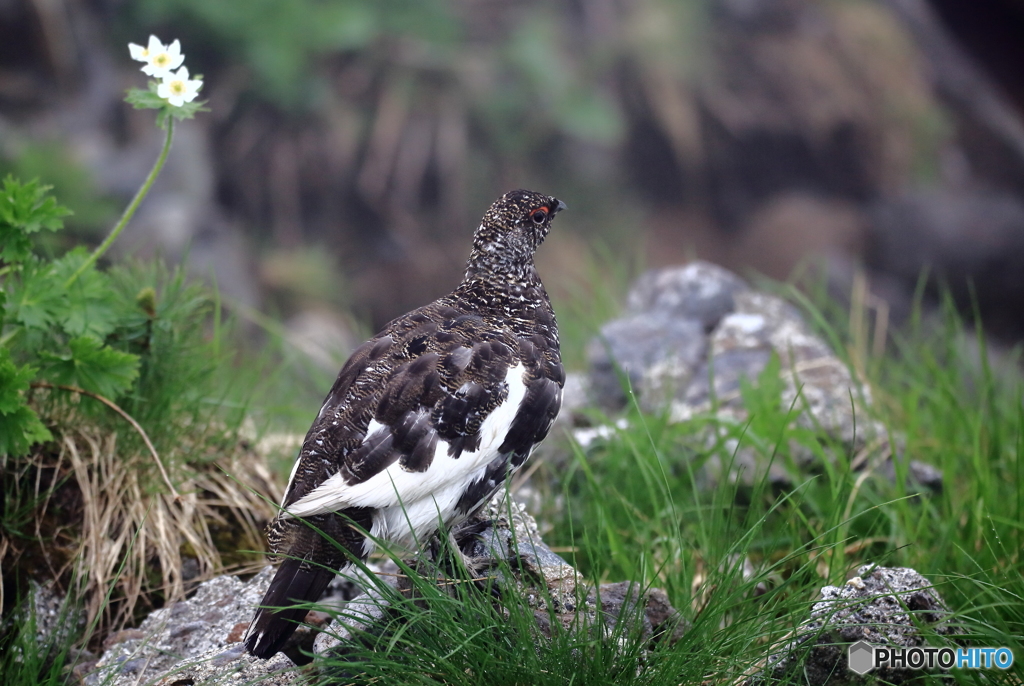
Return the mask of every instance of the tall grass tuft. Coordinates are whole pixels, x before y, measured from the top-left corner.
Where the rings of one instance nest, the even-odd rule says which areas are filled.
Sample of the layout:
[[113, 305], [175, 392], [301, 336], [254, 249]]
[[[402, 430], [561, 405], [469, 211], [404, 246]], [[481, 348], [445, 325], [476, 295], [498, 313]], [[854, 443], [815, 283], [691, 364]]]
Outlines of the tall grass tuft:
[[118, 327], [107, 340], [112, 348], [139, 356], [139, 378], [129, 393], [119, 399], [118, 412], [92, 395], [44, 385], [33, 398], [55, 440], [37, 445], [28, 456], [4, 461], [6, 503], [0, 527], [5, 578], [17, 588], [31, 575], [52, 578], [67, 587], [72, 576], [80, 577], [88, 619], [100, 617], [103, 631], [134, 621], [137, 611], [182, 597], [190, 585], [225, 569], [224, 550], [234, 564], [252, 562], [232, 551], [263, 548], [262, 527], [273, 512], [256, 493], [273, 493], [276, 483], [241, 431], [260, 375], [236, 359], [233, 326], [221, 314], [215, 293], [198, 284], [187, 282], [182, 268], [171, 270], [159, 263], [129, 263], [109, 270], [118, 299], [108, 306], [121, 309]]

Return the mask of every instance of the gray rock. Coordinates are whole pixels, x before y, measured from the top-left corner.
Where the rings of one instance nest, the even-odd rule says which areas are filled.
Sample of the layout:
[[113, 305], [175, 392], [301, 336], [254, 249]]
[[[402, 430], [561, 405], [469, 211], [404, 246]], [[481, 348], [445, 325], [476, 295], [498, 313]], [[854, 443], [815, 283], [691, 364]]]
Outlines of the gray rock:
[[24, 658], [20, 641], [34, 641], [37, 652], [35, 658], [43, 662], [43, 671], [49, 670], [57, 661], [76, 670], [82, 665], [95, 664], [96, 656], [87, 649], [74, 645], [75, 639], [86, 626], [87, 616], [85, 611], [72, 602], [68, 602], [66, 595], [55, 588], [55, 582], [51, 581], [42, 584], [30, 579], [27, 602], [15, 608], [12, 614], [4, 617], [0, 627], [3, 632], [33, 629], [34, 637], [24, 636], [7, 646], [15, 662], [20, 663]]
[[904, 487], [907, 493], [940, 493], [943, 489], [943, 475], [941, 471], [933, 466], [907, 457], [900, 447], [894, 456], [883, 461], [876, 460], [876, 464], [872, 465], [878, 475], [894, 483], [898, 480], [897, 465], [904, 465], [905, 472]]
[[[383, 589], [374, 583], [367, 583], [362, 593], [340, 608], [338, 616], [315, 637], [313, 645], [313, 654], [320, 655], [339, 650], [364, 632], [371, 631], [375, 625], [382, 623], [387, 618], [389, 604]], [[382, 582], [394, 588], [399, 588], [400, 575], [380, 576]]]
[[598, 337], [588, 346], [587, 353], [591, 369], [590, 378], [595, 398], [600, 405], [609, 408], [621, 408], [627, 401], [620, 374], [626, 374], [630, 384], [648, 404], [665, 400], [689, 385], [707, 352], [706, 333], [715, 327], [723, 317], [735, 310], [735, 295], [749, 288], [739, 277], [713, 264], [697, 261], [682, 267], [649, 271], [638, 279], [627, 296], [626, 316], [605, 324]]
[[105, 643], [106, 650], [93, 671], [84, 677], [86, 685], [131, 686], [161, 678], [168, 684], [187, 683], [195, 684], [262, 679], [265, 684], [285, 684], [295, 680], [295, 664], [282, 653], [267, 661], [257, 660], [243, 653], [241, 640], [255, 607], [262, 598], [273, 574], [273, 568], [268, 566], [246, 583], [233, 576], [221, 576], [200, 584], [192, 598], [152, 612], [138, 629], [122, 631], [109, 637]]
[[739, 419], [747, 418], [740, 394], [740, 379], [756, 382], [774, 354], [781, 364], [780, 378], [784, 385], [780, 399], [780, 407], [794, 409], [798, 426], [819, 431], [848, 444], [857, 443], [860, 448], [868, 440], [884, 435], [884, 426], [869, 421], [863, 406], [870, 403], [869, 389], [854, 380], [848, 368], [819, 337], [811, 332], [796, 309], [781, 299], [767, 294], [749, 290], [736, 294], [736, 311], [724, 317], [709, 336], [709, 359], [703, 363], [704, 376], [697, 374], [689, 387], [670, 402], [672, 419], [683, 421], [711, 410], [708, 376], [715, 378], [715, 401]]
[[771, 360], [771, 348], [759, 348], [726, 350], [717, 353], [707, 362], [702, 361], [694, 373], [693, 380], [683, 391], [681, 400], [670, 400], [675, 419], [680, 422], [690, 419], [693, 415], [710, 407], [713, 399], [726, 407], [741, 408], [740, 395], [741, 383], [744, 379], [755, 380]]
[[[870, 417], [871, 392], [809, 327], [796, 308], [777, 297], [753, 290], [736, 275], [708, 263], [696, 262], [689, 265], [652, 271], [640, 277], [628, 295], [626, 315], [605, 325], [588, 349], [590, 389], [598, 405], [621, 409], [626, 402], [618, 370], [626, 374], [642, 409], [649, 412], [667, 411], [672, 422], [684, 422], [700, 418], [709, 419], [694, 440], [694, 450], [707, 451], [725, 446], [732, 461], [728, 468], [719, 459], [720, 449], [706, 462], [705, 473], [715, 480], [726, 478], [752, 484], [766, 477], [775, 485], [787, 485], [802, 478], [792, 470], [814, 468], [820, 460], [856, 455], [855, 468], [871, 467], [877, 474], [893, 479], [895, 470], [883, 463], [894, 451], [884, 425]], [[756, 387], [774, 358], [779, 363], [779, 398], [774, 410], [791, 415], [790, 431], [818, 437], [814, 440], [792, 440], [781, 449], [782, 459], [775, 459], [777, 436], [758, 436], [743, 398], [744, 381]], [[930, 489], [941, 488], [941, 472], [915, 462], [910, 481]], [[599, 427], [576, 432], [581, 443], [613, 433]]]
[[[282, 652], [267, 660], [261, 660], [245, 653], [240, 642], [227, 649], [214, 649], [178, 663], [161, 675], [158, 682], [159, 686], [213, 686], [219, 684], [244, 684], [257, 683], [268, 686], [283, 686], [297, 681], [300, 675], [296, 665]], [[154, 672], [147, 668], [147, 661], [139, 659], [131, 662], [140, 664], [139, 669], [134, 672], [123, 671], [113, 683], [131, 685], [146, 683], [148, 679], [143, 675]]]
[[627, 299], [627, 310], [632, 313], [660, 312], [676, 318], [697, 320], [707, 332], [717, 325], [721, 318], [735, 309], [734, 295], [749, 288], [743, 280], [731, 272], [709, 262], [695, 261], [681, 267], [648, 271], [639, 278], [631, 289]]
[[609, 408], [621, 408], [628, 402], [621, 375], [627, 376], [630, 387], [640, 392], [640, 397], [647, 399], [660, 393], [668, 394], [674, 389], [686, 387], [692, 377], [693, 371], [704, 356], [707, 345], [700, 320], [680, 318], [661, 311], [630, 316], [607, 323], [602, 327], [598, 337], [588, 345], [587, 353], [591, 370], [590, 378], [592, 390], [600, 404]]
[[86, 617], [83, 611], [74, 609], [73, 604], [66, 603], [66, 596], [55, 589], [52, 581], [40, 584], [33, 580], [29, 581], [30, 607], [35, 627], [37, 645], [62, 645], [78, 630], [85, 627]]
[[812, 606], [809, 619], [797, 629], [796, 636], [772, 655], [762, 669], [749, 680], [748, 684], [775, 682], [798, 670], [802, 673], [804, 682], [812, 686], [828, 683], [832, 685], [875, 683], [875, 679], [898, 684], [921, 676], [919, 671], [885, 668], [860, 676], [847, 669], [847, 646], [860, 641], [882, 646], [915, 647], [925, 645], [920, 626], [928, 626], [929, 636], [947, 637], [958, 633], [958, 628], [950, 621], [951, 614], [932, 584], [911, 568], [888, 568], [865, 565], [841, 587], [828, 586], [821, 589], [821, 599]]
[[[563, 630], [578, 631], [583, 627], [603, 627], [606, 636], [615, 634], [619, 622], [639, 622], [640, 636], [646, 640], [657, 640], [665, 636], [674, 643], [690, 625], [671, 605], [664, 591], [654, 588], [644, 591], [636, 584], [629, 582], [606, 583], [596, 587], [586, 584], [581, 574], [547, 546], [539, 536], [536, 520], [515, 502], [510, 503], [499, 496], [490, 502], [483, 516], [497, 523], [483, 534], [477, 553], [485, 553], [497, 560], [513, 561], [517, 576], [513, 581], [522, 596], [528, 600], [543, 635], [551, 637], [553, 619]], [[536, 580], [543, 580], [543, 587], [536, 586]]]

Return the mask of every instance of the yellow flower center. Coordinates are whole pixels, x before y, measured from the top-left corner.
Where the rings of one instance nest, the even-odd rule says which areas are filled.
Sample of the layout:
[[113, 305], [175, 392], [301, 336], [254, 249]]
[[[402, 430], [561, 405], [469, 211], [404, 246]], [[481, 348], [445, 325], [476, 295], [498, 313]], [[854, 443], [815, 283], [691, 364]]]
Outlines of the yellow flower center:
[[169, 56], [165, 53], [161, 53], [154, 58], [153, 61], [154, 64], [159, 67], [163, 67], [170, 62]]
[[179, 80], [175, 80], [168, 83], [171, 92], [177, 95], [184, 94], [185, 90], [185, 85], [183, 81]]

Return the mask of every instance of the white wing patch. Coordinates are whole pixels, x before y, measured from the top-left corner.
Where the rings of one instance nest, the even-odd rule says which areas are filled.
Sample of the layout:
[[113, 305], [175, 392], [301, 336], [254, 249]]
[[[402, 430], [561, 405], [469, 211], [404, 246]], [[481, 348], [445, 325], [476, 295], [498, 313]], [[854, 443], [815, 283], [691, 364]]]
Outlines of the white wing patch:
[[375, 434], [382, 430], [387, 430], [387, 427], [376, 420], [371, 418], [368, 424], [365, 434], [364, 443], [371, 437]]
[[[496, 455], [525, 397], [524, 367], [521, 363], [508, 369], [506, 380], [509, 388], [507, 398], [485, 418], [479, 430], [480, 444], [475, 452], [464, 451], [457, 459], [448, 456], [448, 442], [438, 439], [434, 458], [426, 472], [405, 471], [397, 462], [364, 482], [352, 485], [347, 484], [341, 474], [336, 474], [289, 507], [281, 516], [306, 517], [353, 507], [391, 508], [399, 505], [399, 512], [388, 517], [386, 527], [394, 535], [410, 527], [400, 509], [404, 506], [407, 515], [414, 511], [418, 514], [413, 524], [413, 532], [428, 525], [424, 520], [428, 511], [435, 526], [439, 511], [443, 516], [452, 510], [463, 488], [481, 473]], [[385, 427], [372, 419], [367, 430], [367, 437]]]
[[286, 488], [285, 488], [280, 507], [284, 509], [284, 504], [291, 489], [298, 469], [300, 464], [300, 458], [297, 456], [291, 469]]

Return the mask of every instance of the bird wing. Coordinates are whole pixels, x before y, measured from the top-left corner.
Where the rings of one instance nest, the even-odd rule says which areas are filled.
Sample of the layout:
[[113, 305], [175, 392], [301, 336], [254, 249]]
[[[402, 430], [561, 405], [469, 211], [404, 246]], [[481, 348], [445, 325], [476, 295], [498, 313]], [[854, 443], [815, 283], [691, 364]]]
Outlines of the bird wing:
[[538, 373], [537, 342], [491, 326], [483, 318], [434, 304], [392, 322], [382, 333], [356, 350], [343, 369], [305, 440], [283, 506], [283, 516], [306, 517], [352, 507], [388, 507], [419, 500], [450, 484], [469, 481], [498, 456], [521, 452], [524, 460], [535, 442], [545, 435], [560, 402], [560, 385]]

